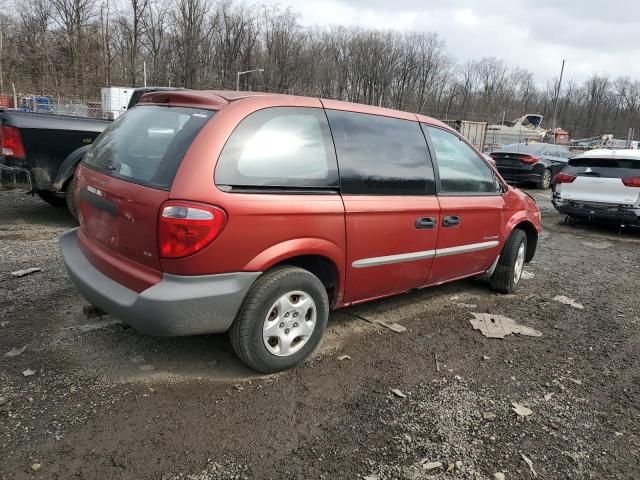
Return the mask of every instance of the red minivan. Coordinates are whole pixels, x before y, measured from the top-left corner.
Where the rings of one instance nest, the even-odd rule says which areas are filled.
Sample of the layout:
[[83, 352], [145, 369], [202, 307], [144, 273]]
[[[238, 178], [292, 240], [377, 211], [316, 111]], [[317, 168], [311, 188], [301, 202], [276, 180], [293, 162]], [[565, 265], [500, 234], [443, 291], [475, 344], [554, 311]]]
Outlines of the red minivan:
[[329, 310], [467, 277], [485, 276], [494, 290], [511, 293], [519, 282], [524, 264], [533, 258], [541, 228], [540, 210], [529, 196], [507, 185], [482, 155], [454, 130], [431, 118], [410, 113], [331, 100], [281, 95], [214, 91], [152, 92], [100, 134], [77, 170], [76, 200], [80, 227], [64, 234], [59, 243], [71, 278], [88, 301], [143, 332], [166, 336], [229, 332], [234, 349], [246, 364], [262, 373], [280, 371], [300, 363], [316, 348], [326, 327]]

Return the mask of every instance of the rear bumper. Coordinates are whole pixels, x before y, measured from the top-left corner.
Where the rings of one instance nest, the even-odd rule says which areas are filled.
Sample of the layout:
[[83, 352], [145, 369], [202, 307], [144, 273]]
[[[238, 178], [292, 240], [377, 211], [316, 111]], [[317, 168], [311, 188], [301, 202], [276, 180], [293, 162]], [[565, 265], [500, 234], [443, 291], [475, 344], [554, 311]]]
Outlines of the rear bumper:
[[537, 183], [541, 181], [544, 170], [538, 171], [526, 169], [504, 168], [497, 167], [498, 171], [504, 180], [511, 183]]
[[585, 204], [578, 202], [569, 202], [560, 200], [553, 198], [552, 203], [558, 212], [575, 217], [590, 220], [596, 220], [614, 222], [620, 222], [630, 224], [640, 224], [640, 210], [621, 207], [615, 205], [609, 206]]
[[24, 168], [19, 167], [9, 166], [3, 163], [0, 163], [0, 190], [17, 189], [22, 189], [30, 191], [32, 190], [32, 180], [30, 171]]
[[244, 272], [199, 276], [178, 276], [165, 273], [159, 283], [139, 293], [129, 289], [106, 276], [89, 262], [78, 244], [76, 228], [60, 236], [60, 245], [62, 256], [70, 277], [84, 298], [94, 305], [140, 331], [151, 335], [164, 336], [177, 336], [224, 332], [230, 327], [249, 289], [261, 272]]

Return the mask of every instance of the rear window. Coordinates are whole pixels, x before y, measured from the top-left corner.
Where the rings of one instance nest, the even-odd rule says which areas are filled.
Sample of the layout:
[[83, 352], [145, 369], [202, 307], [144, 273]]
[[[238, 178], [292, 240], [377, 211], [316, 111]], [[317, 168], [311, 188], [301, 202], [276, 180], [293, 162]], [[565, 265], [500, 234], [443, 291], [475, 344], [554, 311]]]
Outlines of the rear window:
[[139, 106], [128, 111], [104, 130], [84, 157], [83, 163], [89, 167], [112, 176], [143, 185], [161, 189], [169, 189], [184, 155], [198, 133], [215, 112], [209, 110], [179, 107]]
[[569, 160], [568, 165], [564, 172], [581, 176], [596, 176], [608, 178], [622, 178], [632, 176], [638, 176], [640, 173], [640, 160], [636, 159], [593, 158], [574, 158]]

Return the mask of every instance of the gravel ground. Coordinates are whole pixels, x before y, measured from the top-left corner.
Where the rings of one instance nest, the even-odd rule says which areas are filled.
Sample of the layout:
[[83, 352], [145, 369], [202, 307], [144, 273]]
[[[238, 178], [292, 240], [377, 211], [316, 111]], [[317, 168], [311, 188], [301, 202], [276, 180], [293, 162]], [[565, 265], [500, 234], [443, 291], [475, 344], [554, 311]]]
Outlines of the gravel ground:
[[[0, 478], [64, 479], [301, 479], [490, 479], [499, 471], [508, 479], [545, 479], [640, 479], [640, 233], [586, 225], [565, 225], [550, 206], [548, 193], [534, 192], [543, 211], [545, 230], [534, 262], [526, 268], [532, 274], [514, 295], [495, 295], [480, 281], [463, 281], [333, 313], [326, 338], [312, 360], [295, 370], [271, 376], [256, 376], [235, 358], [225, 335], [164, 339], [144, 336], [108, 317], [87, 320], [82, 313], [83, 301], [68, 279], [58, 254], [57, 236], [75, 224], [67, 214], [21, 192], [0, 192]], [[491, 340], [470, 326], [471, 311], [504, 315], [543, 333], [541, 337], [513, 336]], [[409, 329], [400, 335], [362, 318], [396, 321]], [[43, 271], [20, 278], [11, 277], [10, 271], [39, 266]], [[582, 310], [553, 300], [556, 295], [566, 295], [583, 305]], [[523, 418], [512, 410], [514, 401], [534, 412]], [[27, 346], [21, 354], [7, 357], [7, 352]]]

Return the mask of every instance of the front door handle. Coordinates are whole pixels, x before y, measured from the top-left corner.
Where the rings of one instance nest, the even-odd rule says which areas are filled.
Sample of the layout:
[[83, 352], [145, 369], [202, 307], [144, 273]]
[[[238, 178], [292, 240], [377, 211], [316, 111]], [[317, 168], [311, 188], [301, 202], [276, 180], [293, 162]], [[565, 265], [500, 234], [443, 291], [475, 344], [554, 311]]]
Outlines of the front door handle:
[[443, 227], [454, 227], [459, 225], [461, 220], [459, 216], [451, 215], [453, 216], [445, 216], [443, 219]]
[[429, 217], [423, 217], [417, 219], [415, 225], [417, 230], [418, 229], [431, 229], [435, 227], [436, 225], [436, 219]]

